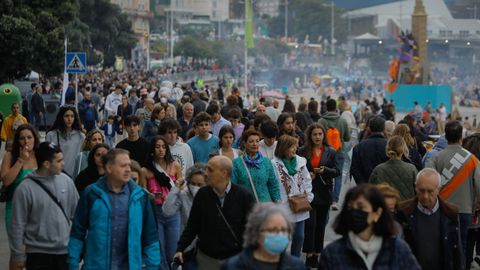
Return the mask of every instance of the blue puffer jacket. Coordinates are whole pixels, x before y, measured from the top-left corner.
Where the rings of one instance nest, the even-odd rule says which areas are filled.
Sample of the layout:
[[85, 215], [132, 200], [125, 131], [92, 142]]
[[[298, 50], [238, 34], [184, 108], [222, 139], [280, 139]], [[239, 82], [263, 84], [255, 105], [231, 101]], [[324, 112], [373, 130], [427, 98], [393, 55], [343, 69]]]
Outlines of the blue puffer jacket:
[[[407, 244], [402, 240], [396, 237], [391, 237], [387, 238], [383, 238], [382, 246], [373, 265], [373, 270], [419, 270], [421, 269]], [[333, 242], [326, 247], [321, 254], [319, 265], [318, 269], [322, 270], [337, 269], [362, 270], [366, 270], [368, 269], [364, 262], [354, 249], [347, 236]]]
[[[107, 193], [106, 177], [101, 177], [96, 183], [89, 186], [84, 190], [78, 204], [72, 226], [72, 230], [68, 247], [68, 260], [69, 268], [79, 270], [79, 262], [84, 259], [83, 269], [88, 270], [110, 269], [111, 220], [111, 208]], [[127, 183], [130, 190], [129, 208], [128, 239], [128, 257], [130, 270], [137, 270], [142, 269], [142, 264], [146, 265], [148, 269], [158, 269], [160, 264], [160, 252], [157, 229], [154, 215], [152, 207], [146, 194], [141, 187], [140, 187], [131, 180]]]

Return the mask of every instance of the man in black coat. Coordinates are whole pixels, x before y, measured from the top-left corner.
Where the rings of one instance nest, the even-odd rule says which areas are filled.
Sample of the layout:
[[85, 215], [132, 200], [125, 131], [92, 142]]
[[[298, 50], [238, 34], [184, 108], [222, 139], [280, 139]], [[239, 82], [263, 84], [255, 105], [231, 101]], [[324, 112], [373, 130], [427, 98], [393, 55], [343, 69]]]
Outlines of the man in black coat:
[[213, 270], [220, 269], [224, 260], [241, 252], [243, 243], [243, 234], [248, 215], [252, 208], [254, 203], [253, 195], [241, 186], [231, 183], [230, 178], [232, 170], [232, 163], [230, 159], [224, 156], [215, 156], [210, 159], [207, 165], [206, 176], [208, 186], [201, 188], [198, 192], [194, 199], [187, 224], [179, 240], [175, 259], [184, 262], [183, 252], [192, 242], [198, 236], [196, 260], [200, 270], [204, 269]]
[[34, 125], [37, 130], [38, 130], [43, 123], [44, 127], [46, 125], [45, 120], [45, 106], [42, 94], [43, 91], [42, 86], [38, 85], [34, 88], [33, 94], [31, 100], [31, 105]]
[[367, 132], [370, 132], [370, 136], [361, 142], [353, 148], [352, 160], [350, 169], [350, 173], [358, 185], [362, 183], [368, 183], [368, 180], [374, 168], [378, 165], [388, 160], [386, 153], [386, 149], [387, 141], [384, 135], [385, 125], [385, 119], [379, 116], [377, 116], [370, 120]]
[[[399, 220], [402, 226], [405, 239], [423, 270], [429, 270], [451, 270], [455, 269], [460, 270], [465, 268], [470, 269], [470, 265], [473, 260], [471, 254], [467, 259], [467, 264], [465, 264], [464, 257], [460, 240], [460, 231], [458, 209], [456, 206], [443, 200], [438, 196], [441, 184], [441, 176], [437, 171], [431, 168], [425, 168], [418, 173], [415, 186], [417, 195], [415, 198], [402, 202], [399, 207]], [[473, 245], [471, 252], [473, 255]]]

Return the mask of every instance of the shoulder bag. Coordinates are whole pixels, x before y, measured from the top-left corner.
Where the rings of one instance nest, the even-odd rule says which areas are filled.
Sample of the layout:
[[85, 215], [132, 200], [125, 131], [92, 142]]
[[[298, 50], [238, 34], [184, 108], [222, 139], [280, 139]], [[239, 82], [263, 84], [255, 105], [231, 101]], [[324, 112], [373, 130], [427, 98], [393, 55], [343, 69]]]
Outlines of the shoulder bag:
[[243, 156], [242, 155], [241, 159], [244, 166], [246, 170], [250, 183], [251, 186], [257, 203], [261, 202], [259, 200], [259, 198], [256, 189], [256, 188], [254, 184], [251, 175], [247, 166], [244, 160]]
[[60, 209], [61, 210], [69, 225], [71, 224], [71, 221], [60, 202], [60, 201], [56, 196], [52, 194], [50, 190], [49, 190], [38, 180], [31, 177], [27, 177], [30, 179], [42, 188], [54, 202]]
[[222, 219], [226, 225], [228, 229], [232, 235], [235, 241], [235, 244], [238, 246], [236, 247], [241, 247], [241, 243], [237, 237], [229, 223], [223, 214], [223, 213], [218, 203], [215, 203], [215, 204], [220, 215]]
[[[290, 190], [290, 189], [287, 184], [289, 177], [284, 171], [281, 166], [277, 162], [277, 167], [281, 176], [281, 181], [284, 187], [287, 194], [288, 200], [289, 205], [292, 212], [295, 213], [307, 212], [312, 210], [312, 208], [309, 201], [308, 200], [308, 196], [306, 192], [294, 195], [289, 196]], [[300, 192], [300, 186], [298, 182], [297, 185]]]

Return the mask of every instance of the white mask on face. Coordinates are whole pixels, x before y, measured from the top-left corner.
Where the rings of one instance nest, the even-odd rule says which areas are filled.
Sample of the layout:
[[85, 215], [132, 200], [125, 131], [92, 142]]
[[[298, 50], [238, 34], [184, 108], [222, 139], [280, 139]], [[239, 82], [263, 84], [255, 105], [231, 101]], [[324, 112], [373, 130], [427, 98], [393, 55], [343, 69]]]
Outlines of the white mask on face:
[[188, 186], [189, 189], [192, 193], [194, 197], [195, 197], [198, 192], [200, 188], [201, 187], [191, 185], [190, 183]]

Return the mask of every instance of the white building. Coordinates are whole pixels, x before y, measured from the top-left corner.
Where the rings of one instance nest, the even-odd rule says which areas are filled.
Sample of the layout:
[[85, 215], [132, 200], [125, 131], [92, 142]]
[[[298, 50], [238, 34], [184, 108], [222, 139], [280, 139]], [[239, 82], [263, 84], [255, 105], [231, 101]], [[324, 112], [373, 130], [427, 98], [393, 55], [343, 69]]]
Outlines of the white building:
[[265, 15], [267, 15], [272, 18], [278, 16], [279, 14], [279, 10], [281, 3], [281, 1], [284, 2], [285, 0], [256, 0], [255, 3], [258, 13], [260, 16]]
[[[209, 21], [224, 21], [228, 19], [229, 15], [229, 0], [171, 0], [171, 7], [167, 7], [167, 9], [173, 8], [176, 19], [182, 21], [190, 19], [205, 19]], [[187, 15], [189, 16], [182, 16], [179, 14]]]
[[147, 42], [150, 31], [150, 26], [149, 21], [153, 14], [150, 10], [150, 0], [111, 0], [111, 3], [116, 4], [120, 7], [123, 13], [127, 14], [132, 23], [132, 28], [138, 41], [141, 46], [145, 46]]
[[[344, 16], [350, 19], [353, 25], [356, 19], [371, 17], [374, 28], [377, 36], [383, 39], [388, 39], [397, 37], [401, 30], [411, 30], [411, 16], [413, 12], [415, 4], [415, 0], [405, 0], [396, 2], [359, 9], [347, 12]], [[422, 0], [427, 14], [428, 25], [427, 28], [429, 39], [434, 39], [471, 40], [480, 40], [480, 20], [470, 19], [454, 19], [447, 6], [443, 0]]]

